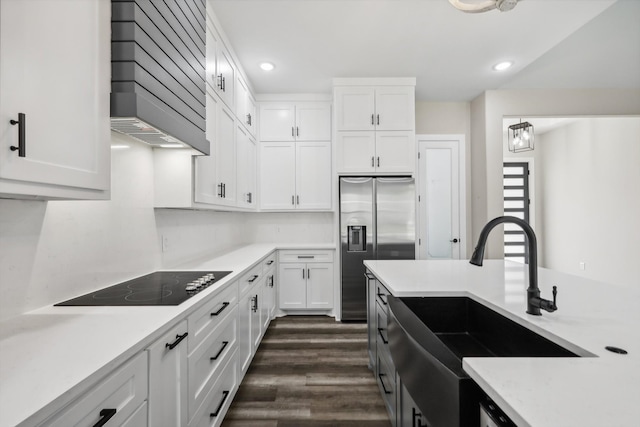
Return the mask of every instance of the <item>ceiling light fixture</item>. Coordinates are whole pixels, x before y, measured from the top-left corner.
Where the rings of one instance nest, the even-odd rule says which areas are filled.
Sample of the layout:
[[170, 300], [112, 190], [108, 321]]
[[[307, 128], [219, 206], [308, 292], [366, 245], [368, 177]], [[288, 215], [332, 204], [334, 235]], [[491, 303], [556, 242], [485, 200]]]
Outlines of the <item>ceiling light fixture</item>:
[[523, 151], [529, 151], [534, 149], [534, 128], [532, 124], [528, 122], [524, 122], [520, 121], [520, 123], [512, 125], [508, 127], [508, 145], [509, 151], [515, 153]]
[[511, 67], [513, 64], [513, 62], [511, 61], [503, 61], [505, 62], [501, 62], [493, 66], [493, 70], [496, 71], [504, 71]]
[[272, 63], [268, 62], [264, 62], [260, 64], [260, 68], [264, 71], [272, 71], [275, 67], [276, 66]]
[[515, 7], [519, 0], [490, 0], [471, 2], [460, 0], [448, 0], [455, 8], [464, 12], [473, 13], [479, 13], [497, 9], [503, 12], [510, 11]]

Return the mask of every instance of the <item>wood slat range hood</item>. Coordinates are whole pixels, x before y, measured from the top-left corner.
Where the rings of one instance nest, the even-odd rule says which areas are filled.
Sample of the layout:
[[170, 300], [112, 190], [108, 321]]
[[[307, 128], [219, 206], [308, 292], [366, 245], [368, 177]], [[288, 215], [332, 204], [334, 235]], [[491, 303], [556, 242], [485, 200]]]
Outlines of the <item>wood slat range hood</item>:
[[112, 45], [111, 130], [123, 133], [156, 147], [172, 147], [189, 146], [206, 155], [210, 154], [210, 145], [205, 136], [206, 97], [205, 86], [206, 51], [206, 0], [112, 0]]

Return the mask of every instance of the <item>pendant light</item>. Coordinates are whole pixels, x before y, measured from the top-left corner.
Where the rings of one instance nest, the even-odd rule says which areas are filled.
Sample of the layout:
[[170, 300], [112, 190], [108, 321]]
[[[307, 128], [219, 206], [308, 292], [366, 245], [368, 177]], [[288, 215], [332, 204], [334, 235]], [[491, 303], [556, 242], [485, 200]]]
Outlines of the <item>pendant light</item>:
[[534, 128], [532, 124], [528, 122], [524, 122], [520, 121], [520, 123], [508, 126], [508, 145], [509, 151], [515, 153], [523, 151], [529, 151], [534, 149]]

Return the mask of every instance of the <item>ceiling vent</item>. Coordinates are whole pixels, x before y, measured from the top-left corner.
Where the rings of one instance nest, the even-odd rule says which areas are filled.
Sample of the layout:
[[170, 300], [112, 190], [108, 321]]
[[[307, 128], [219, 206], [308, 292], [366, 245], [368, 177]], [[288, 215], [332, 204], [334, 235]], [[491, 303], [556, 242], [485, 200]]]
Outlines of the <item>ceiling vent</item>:
[[156, 147], [179, 146], [190, 146], [204, 154], [210, 154], [210, 145], [206, 138], [206, 99], [205, 78], [206, 56], [206, 9], [205, 0], [128, 0], [122, 1], [112, 0], [112, 73], [111, 96], [111, 129], [123, 133]]

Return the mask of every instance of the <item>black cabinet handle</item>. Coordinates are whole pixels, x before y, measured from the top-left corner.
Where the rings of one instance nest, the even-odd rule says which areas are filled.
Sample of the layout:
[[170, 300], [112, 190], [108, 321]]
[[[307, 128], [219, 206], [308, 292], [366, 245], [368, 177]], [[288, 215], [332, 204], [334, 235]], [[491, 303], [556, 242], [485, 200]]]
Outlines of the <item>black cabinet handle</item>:
[[219, 89], [224, 91], [223, 86], [223, 75], [221, 74], [219, 75], [218, 76], [218, 81], [217, 85]]
[[223, 188], [223, 196], [221, 197], [226, 198], [226, 183], [224, 183], [222, 184]]
[[295, 205], [295, 197], [296, 196], [292, 195], [292, 205]]
[[248, 281], [249, 283], [253, 283], [259, 276], [257, 275], [253, 275], [251, 279], [248, 279]]
[[297, 258], [300, 259], [314, 259], [315, 256], [313, 255], [298, 255]]
[[383, 378], [386, 374], [382, 373], [380, 373], [378, 374], [380, 381], [381, 385], [385, 394], [392, 394], [392, 392], [387, 390], [384, 383]]
[[384, 328], [378, 328], [378, 332], [381, 337], [382, 340], [384, 344], [388, 344], [388, 340], [386, 339], [382, 333], [382, 330], [383, 332]]
[[377, 118], [377, 125], [380, 125], [380, 116], [378, 113]]
[[387, 303], [382, 297], [386, 295], [380, 292], [378, 292], [377, 295], [380, 300], [383, 304], [383, 305], [387, 305]]
[[251, 298], [253, 304], [252, 305], [251, 309], [253, 312], [257, 312], [258, 310], [258, 295], [255, 295], [255, 296]]
[[307, 269], [307, 278], [310, 279], [310, 269]]
[[298, 204], [300, 204], [299, 199], [299, 195], [297, 195], [296, 198], [296, 204], [300, 205]]
[[412, 407], [412, 426], [415, 427], [423, 427], [422, 422], [422, 414], [418, 412], [417, 412], [415, 407]]
[[99, 427], [103, 426], [116, 414], [117, 410], [118, 409], [102, 409], [99, 414], [101, 418], [98, 421], [93, 427]]
[[299, 136], [299, 127], [296, 126], [296, 136]]
[[269, 287], [273, 288], [274, 284], [274, 276], [272, 275], [269, 276], [269, 282], [268, 280], [269, 286]]
[[371, 125], [374, 125], [374, 114], [372, 114], [371, 117]]
[[11, 125], [18, 125], [18, 146], [10, 146], [10, 151], [18, 151], [19, 157], [26, 157], [26, 115], [23, 113], [18, 113], [18, 120], [11, 119], [10, 122]]
[[222, 91], [225, 92], [226, 92], [226, 77], [222, 76]]
[[228, 341], [223, 341], [223, 345], [222, 346], [216, 355], [210, 358], [210, 362], [211, 361], [217, 360], [224, 350], [229, 343]]
[[380, 157], [377, 157], [377, 167], [380, 167]]
[[375, 167], [375, 158], [373, 155], [371, 158], [371, 166], [374, 167]]
[[295, 129], [296, 128], [292, 127], [292, 137], [295, 137]]
[[302, 278], [305, 279], [305, 270], [303, 267], [302, 272]]
[[229, 302], [223, 302], [222, 307], [217, 311], [213, 313], [211, 313], [211, 316], [217, 316], [221, 314], [230, 304]]
[[247, 125], [251, 126], [251, 121], [252, 119], [251, 114], [247, 114]]
[[274, 260], [270, 260], [265, 264], [269, 266], [273, 264], [274, 262]]
[[170, 350], [174, 349], [178, 344], [188, 336], [188, 332], [186, 332], [182, 335], [176, 335], [176, 340], [172, 343], [166, 343], [165, 347], [169, 349]]
[[212, 418], [217, 417], [223, 406], [229, 394], [229, 391], [222, 391], [223, 397], [217, 408], [215, 412], [210, 413], [210, 418]]
[[247, 203], [252, 203], [252, 193], [250, 192], [248, 193], [247, 194]]

